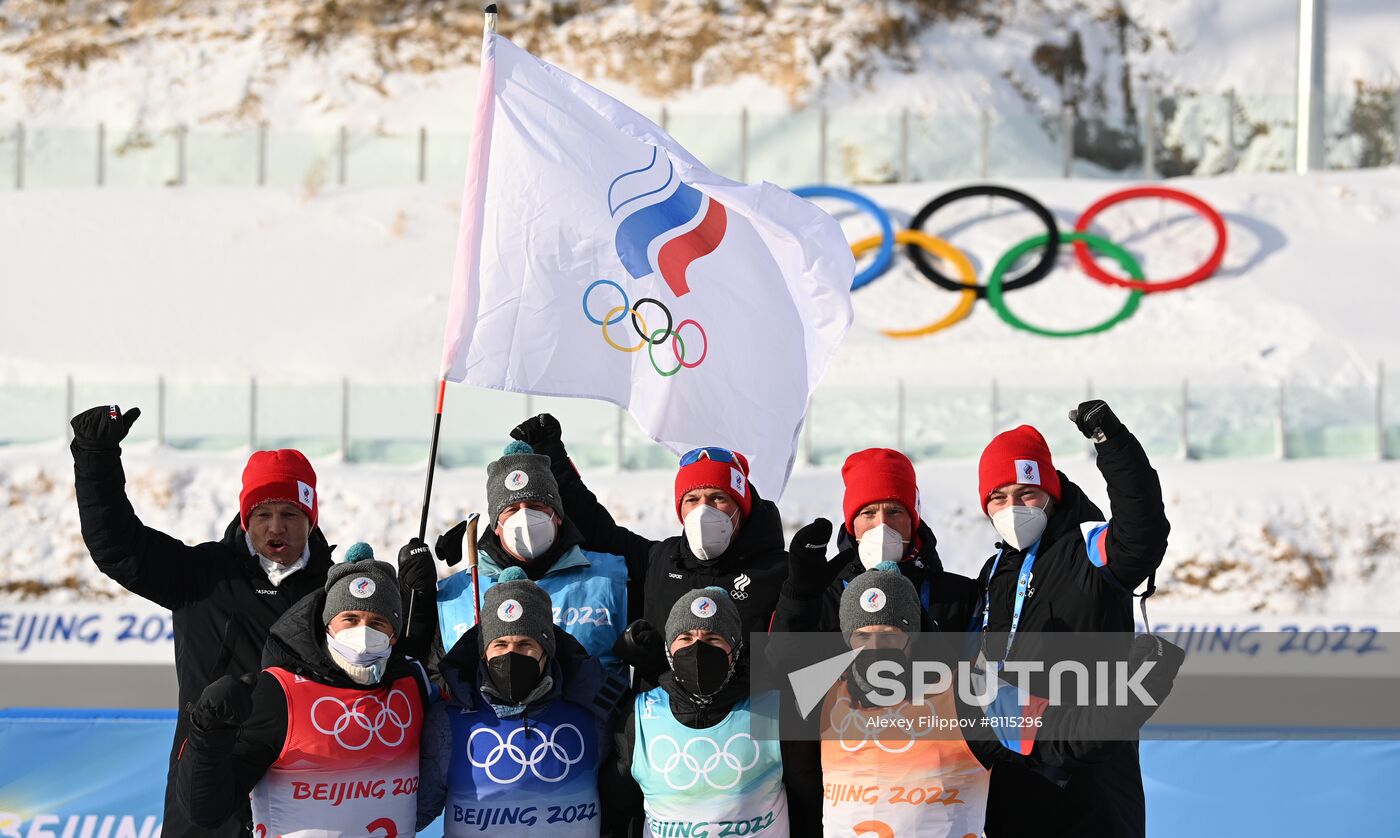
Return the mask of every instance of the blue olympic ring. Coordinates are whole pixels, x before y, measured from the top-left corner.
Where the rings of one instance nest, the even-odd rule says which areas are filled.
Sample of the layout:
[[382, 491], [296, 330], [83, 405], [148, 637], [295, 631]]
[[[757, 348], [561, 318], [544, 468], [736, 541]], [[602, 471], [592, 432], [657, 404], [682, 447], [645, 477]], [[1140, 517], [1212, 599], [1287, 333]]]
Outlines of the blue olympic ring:
[[883, 208], [868, 198], [850, 190], [824, 185], [811, 185], [792, 190], [793, 194], [805, 198], [829, 198], [847, 201], [874, 218], [881, 230], [881, 243], [873, 263], [855, 275], [851, 287], [852, 292], [873, 281], [885, 273], [891, 266], [894, 254], [895, 242], [895, 233], [890, 216]]
[[[631, 308], [630, 300], [625, 290], [616, 282], [606, 279], [601, 279], [595, 281], [587, 287], [582, 298], [583, 311], [587, 319], [595, 325], [604, 326], [613, 325], [622, 320]], [[622, 305], [623, 311], [614, 318], [605, 322], [592, 316], [588, 307], [588, 300], [593, 289], [602, 284], [610, 285], [617, 289], [622, 296], [623, 301]]]

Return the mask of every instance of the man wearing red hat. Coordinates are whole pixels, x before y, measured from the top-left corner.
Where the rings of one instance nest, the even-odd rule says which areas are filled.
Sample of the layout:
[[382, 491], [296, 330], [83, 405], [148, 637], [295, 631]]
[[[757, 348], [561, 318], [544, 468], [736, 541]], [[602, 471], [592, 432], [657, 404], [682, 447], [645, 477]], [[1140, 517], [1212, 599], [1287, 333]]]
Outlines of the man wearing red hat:
[[[979, 503], [1000, 537], [997, 553], [988, 560], [978, 578], [983, 592], [978, 621], [986, 639], [984, 653], [991, 659], [1022, 659], [1027, 651], [1018, 640], [1030, 632], [1122, 632], [1126, 660], [1134, 629], [1133, 590], [1151, 579], [1164, 555], [1170, 526], [1165, 516], [1159, 479], [1141, 445], [1101, 399], [1082, 403], [1069, 417], [1095, 445], [1097, 466], [1104, 477], [1113, 515], [1110, 520], [1066, 477], [1055, 469], [1047, 443], [1035, 428], [1024, 425], [995, 436], [979, 461]], [[1145, 804], [1136, 742], [1104, 742], [1095, 759], [1054, 772], [1053, 777], [1021, 763], [999, 763], [993, 767], [986, 836], [1145, 836]]]
[[[211, 830], [192, 824], [175, 798], [174, 768], [189, 727], [189, 711], [206, 687], [222, 677], [260, 671], [263, 648], [273, 623], [303, 596], [324, 588], [333, 550], [317, 526], [319, 503], [315, 471], [302, 453], [291, 449], [253, 452], [243, 472], [238, 511], [219, 540], [192, 546], [140, 523], [126, 495], [120, 444], [141, 412], [103, 405], [72, 418], [76, 495], [83, 538], [98, 568], [129, 591], [172, 611], [179, 709], [168, 780], [162, 835], [172, 838], [243, 835], [249, 816], [247, 808]], [[433, 570], [430, 563], [419, 569], [431, 581]], [[401, 579], [405, 603], [411, 583]]]
[[[789, 549], [790, 574], [784, 584], [775, 629], [787, 631], [839, 631], [839, 607], [843, 591], [853, 579], [882, 562], [893, 562], [917, 590], [926, 623], [922, 630], [967, 631], [975, 609], [977, 587], [973, 580], [943, 570], [933, 531], [921, 517], [916, 474], [909, 458], [894, 449], [872, 448], [852, 453], [843, 464], [843, 525], [837, 537], [838, 556], [827, 562], [826, 551], [834, 526], [825, 519], [817, 519], [796, 532]], [[810, 600], [821, 600], [820, 610], [811, 607]]]
[[697, 448], [681, 456], [674, 484], [675, 511], [683, 533], [656, 542], [620, 526], [584, 483], [567, 455], [557, 419], [544, 413], [516, 426], [511, 435], [532, 445], [536, 452], [548, 455], [563, 501], [589, 548], [625, 557], [629, 576], [629, 619], [644, 618], [645, 625], [628, 626], [620, 651], [650, 688], [666, 665], [660, 634], [655, 628], [664, 625], [673, 604], [691, 590], [713, 586], [723, 588], [739, 608], [744, 634], [768, 631], [787, 567], [781, 520], [775, 503], [760, 497], [749, 479], [749, 463], [743, 454], [714, 446]]

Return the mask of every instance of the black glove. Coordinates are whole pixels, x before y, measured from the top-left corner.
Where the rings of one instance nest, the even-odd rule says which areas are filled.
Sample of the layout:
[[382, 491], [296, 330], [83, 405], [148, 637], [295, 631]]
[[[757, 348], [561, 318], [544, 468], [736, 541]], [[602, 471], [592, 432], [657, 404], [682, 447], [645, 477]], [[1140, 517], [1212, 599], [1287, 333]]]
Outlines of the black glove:
[[552, 463], [564, 462], [569, 458], [562, 440], [562, 428], [557, 419], [547, 412], [530, 418], [516, 426], [510, 433], [511, 437], [530, 444], [536, 453], [548, 456]]
[[247, 674], [240, 677], [225, 675], [205, 688], [191, 713], [191, 721], [203, 731], [237, 728], [252, 714], [252, 693], [256, 678], [256, 674]]
[[91, 408], [73, 417], [70, 423], [74, 434], [74, 442], [78, 447], [92, 451], [119, 451], [121, 442], [127, 435], [132, 425], [139, 417], [141, 413], [140, 408], [132, 408], [124, 414], [117, 405], [103, 405]]
[[434, 591], [436, 586], [436, 571], [432, 554], [427, 546], [420, 538], [414, 537], [399, 550], [398, 557], [398, 578], [402, 586], [414, 591]]
[[1111, 439], [1125, 430], [1124, 426], [1104, 400], [1095, 399], [1081, 403], [1077, 409], [1070, 411], [1069, 418], [1078, 428], [1085, 437], [1096, 443], [1101, 443]]
[[1144, 676], [1141, 683], [1144, 691], [1156, 702], [1155, 706], [1132, 704], [1125, 710], [1135, 728], [1139, 728], [1150, 719], [1172, 691], [1175, 679], [1185, 658], [1185, 650], [1156, 635], [1145, 634], [1135, 636], [1130, 651], [1130, 672], [1134, 672], [1147, 661], [1154, 663], [1152, 670]]
[[827, 545], [831, 538], [834, 528], [832, 522], [824, 518], [819, 518], [797, 530], [790, 543], [788, 553], [789, 579], [793, 595], [800, 599], [813, 599], [819, 597], [833, 583], [841, 568], [841, 562], [827, 560]]
[[439, 559], [443, 560], [449, 567], [454, 566], [463, 559], [463, 546], [467, 525], [465, 519], [438, 537], [434, 547], [434, 551]]
[[634, 668], [648, 684], [656, 684], [661, 673], [668, 667], [665, 654], [665, 641], [660, 632], [646, 620], [639, 619], [631, 623], [614, 644], [613, 653], [621, 660]]

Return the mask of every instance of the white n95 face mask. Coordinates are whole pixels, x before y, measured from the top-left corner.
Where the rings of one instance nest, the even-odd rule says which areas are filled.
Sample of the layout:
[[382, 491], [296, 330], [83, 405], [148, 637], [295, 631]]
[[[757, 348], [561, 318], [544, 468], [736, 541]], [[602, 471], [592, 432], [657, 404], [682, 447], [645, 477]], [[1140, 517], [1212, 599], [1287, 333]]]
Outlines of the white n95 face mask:
[[737, 511], [732, 515], [728, 515], [711, 506], [705, 505], [697, 505], [684, 518], [683, 529], [687, 542], [697, 559], [703, 562], [716, 560], [729, 547], [735, 530], [734, 521]]
[[527, 561], [542, 555], [552, 546], [557, 534], [557, 527], [549, 513], [529, 508], [522, 508], [510, 516], [500, 525], [501, 531], [500, 535], [502, 543], [518, 556]]
[[1039, 540], [1048, 524], [1048, 516], [1042, 507], [1016, 505], [1006, 507], [991, 516], [992, 524], [1005, 543], [1018, 550], [1024, 550]]
[[388, 635], [367, 626], [354, 626], [332, 634], [328, 632], [326, 642], [332, 661], [355, 682], [365, 685], [377, 683], [382, 677], [392, 648]]
[[866, 531], [858, 541], [858, 556], [863, 567], [868, 570], [883, 561], [898, 562], [902, 559], [907, 542], [898, 532], [888, 525], [882, 523]]

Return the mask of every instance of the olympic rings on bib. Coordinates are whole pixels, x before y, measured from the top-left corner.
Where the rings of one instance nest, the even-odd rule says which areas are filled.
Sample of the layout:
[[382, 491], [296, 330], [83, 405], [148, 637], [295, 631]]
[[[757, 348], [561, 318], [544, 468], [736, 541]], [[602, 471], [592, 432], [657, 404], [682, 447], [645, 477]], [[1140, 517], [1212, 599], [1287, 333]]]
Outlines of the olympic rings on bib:
[[[952, 263], [958, 272], [962, 285], [959, 301], [953, 310], [941, 319], [921, 327], [903, 330], [881, 329], [882, 334], [896, 338], [909, 338], [932, 334], [955, 324], [968, 316], [971, 312], [977, 299], [975, 269], [965, 255], [946, 241], [915, 230], [903, 230], [895, 234], [894, 243], [908, 245], [912, 248], [922, 248]], [[853, 255], [857, 257], [888, 240], [877, 235], [857, 242], [851, 246]]]
[[1225, 222], [1218, 212], [1203, 200], [1177, 189], [1150, 186], [1126, 189], [1106, 196], [1087, 208], [1074, 225], [1077, 233], [1085, 233], [1096, 216], [1108, 207], [1135, 199], [1155, 197], [1185, 204], [1200, 214], [1214, 229], [1217, 239], [1216, 247], [1200, 268], [1179, 278], [1163, 281], [1148, 281], [1137, 275], [1132, 279], [1125, 279], [1108, 274], [1092, 259], [1086, 239], [1074, 243], [1075, 254], [1083, 271], [1094, 279], [1107, 284], [1134, 289], [1146, 293], [1156, 293], [1184, 288], [1202, 281], [1216, 272], [1223, 260], [1227, 244], [1227, 232]]
[[884, 209], [870, 199], [851, 190], [825, 185], [802, 186], [791, 191], [801, 198], [829, 198], [847, 201], [873, 217], [880, 227], [879, 250], [873, 263], [854, 277], [851, 287], [852, 292], [870, 283], [885, 273], [891, 266], [894, 254], [895, 234], [890, 216]]
[[[697, 320], [687, 319], [676, 325], [671, 310], [658, 299], [651, 297], [640, 298], [632, 304], [624, 288], [615, 281], [600, 278], [586, 287], [582, 299], [582, 307], [585, 319], [600, 327], [604, 342], [614, 350], [625, 353], [634, 353], [646, 348], [649, 360], [657, 374], [663, 377], [672, 377], [684, 369], [694, 369], [703, 363], [708, 354], [709, 345], [707, 333]], [[609, 286], [617, 291], [622, 299], [622, 304], [610, 307], [601, 318], [594, 315], [590, 303], [591, 294], [601, 286]], [[704, 348], [695, 360], [689, 360], [685, 342], [678, 332], [687, 325], [694, 326], [699, 333]], [[622, 345], [611, 333], [609, 329], [630, 316], [632, 327], [640, 339], [633, 346]], [[662, 369], [654, 354], [655, 347], [665, 344], [670, 338], [677, 365], [669, 370]], [[663, 328], [651, 329], [641, 311], [643, 304], [649, 304], [659, 309], [665, 318], [666, 324]]]
[[[1144, 294], [1177, 290], [1199, 283], [1215, 273], [1223, 261], [1229, 238], [1222, 215], [1200, 198], [1180, 190], [1159, 186], [1134, 187], [1114, 192], [1091, 205], [1076, 221], [1074, 232], [1061, 234], [1051, 212], [1024, 192], [993, 184], [978, 184], [947, 191], [930, 201], [911, 219], [910, 228], [896, 233], [884, 227], [888, 215], [871, 201], [851, 191], [824, 186], [808, 186], [794, 192], [802, 197], [838, 197], [857, 204], [881, 222], [882, 235], [865, 238], [850, 245], [856, 258], [878, 247], [876, 261], [858, 274], [851, 290], [875, 281], [890, 265], [883, 257], [887, 249], [902, 243], [915, 267], [934, 284], [961, 294], [953, 310], [940, 319], [913, 329], [881, 329], [882, 334], [895, 338], [911, 338], [937, 333], [969, 317], [978, 297], [985, 298], [1003, 321], [1016, 328], [1046, 337], [1077, 337], [1106, 331], [1134, 315]], [[1148, 281], [1136, 257], [1117, 244], [1087, 232], [1094, 219], [1108, 207], [1131, 200], [1154, 197], [1187, 205], [1201, 215], [1216, 233], [1216, 245], [1200, 267], [1183, 276], [1168, 280]], [[1072, 242], [1080, 268], [1098, 282], [1131, 290], [1121, 310], [1104, 322], [1085, 328], [1058, 330], [1032, 325], [1011, 312], [1006, 305], [1005, 294], [1040, 281], [1054, 269], [1061, 241]], [[958, 200], [977, 196], [1001, 197], [1021, 204], [1044, 222], [1047, 231], [1015, 245], [997, 261], [984, 286], [978, 285], [974, 267], [963, 253], [950, 243], [925, 233], [918, 228], [939, 209]], [[1039, 247], [1043, 252], [1032, 268], [1013, 278], [1006, 276], [1019, 259]], [[1129, 278], [1111, 275], [1094, 261], [1091, 248], [1118, 262]], [[926, 251], [951, 263], [958, 276], [956, 280], [943, 274], [927, 259]], [[673, 345], [681, 359], [685, 347]], [[604, 320], [615, 322], [613, 309]], [[588, 315], [594, 323], [604, 323]]]
[[[1005, 306], [1002, 278], [1005, 272], [1029, 251], [1039, 247], [1050, 251], [1048, 236], [1038, 235], [1020, 243], [1007, 252], [993, 269], [988, 279], [988, 302], [1004, 322], [1016, 328], [1046, 337], [1077, 337], [1106, 331], [1135, 314], [1144, 292], [1137, 290], [1131, 291], [1122, 309], [1111, 318], [1094, 326], [1071, 330], [1052, 330], [1032, 325], [1020, 319]], [[1142, 270], [1132, 255], [1118, 245], [1096, 236], [1079, 232], [1063, 234], [1062, 240], [1074, 242], [1078, 246], [1090, 246], [1113, 258], [1135, 279], [1142, 279]]]
[[[1026, 287], [1042, 279], [1052, 271], [1055, 265], [1059, 241], [1058, 225], [1049, 210], [1041, 203], [1025, 193], [1003, 186], [988, 184], [979, 184], [951, 190], [935, 198], [918, 211], [908, 224], [911, 230], [921, 230], [923, 225], [938, 209], [965, 198], [984, 196], [1004, 198], [1020, 204], [1032, 213], [1045, 225], [1049, 243], [1039, 261], [1022, 275], [1005, 282], [1003, 291], [1011, 291]], [[938, 271], [915, 246], [911, 245], [906, 249], [910, 260], [922, 275], [935, 284], [949, 290], [961, 290], [961, 285]], [[977, 286], [975, 292], [980, 299], [987, 296], [987, 286]]]

